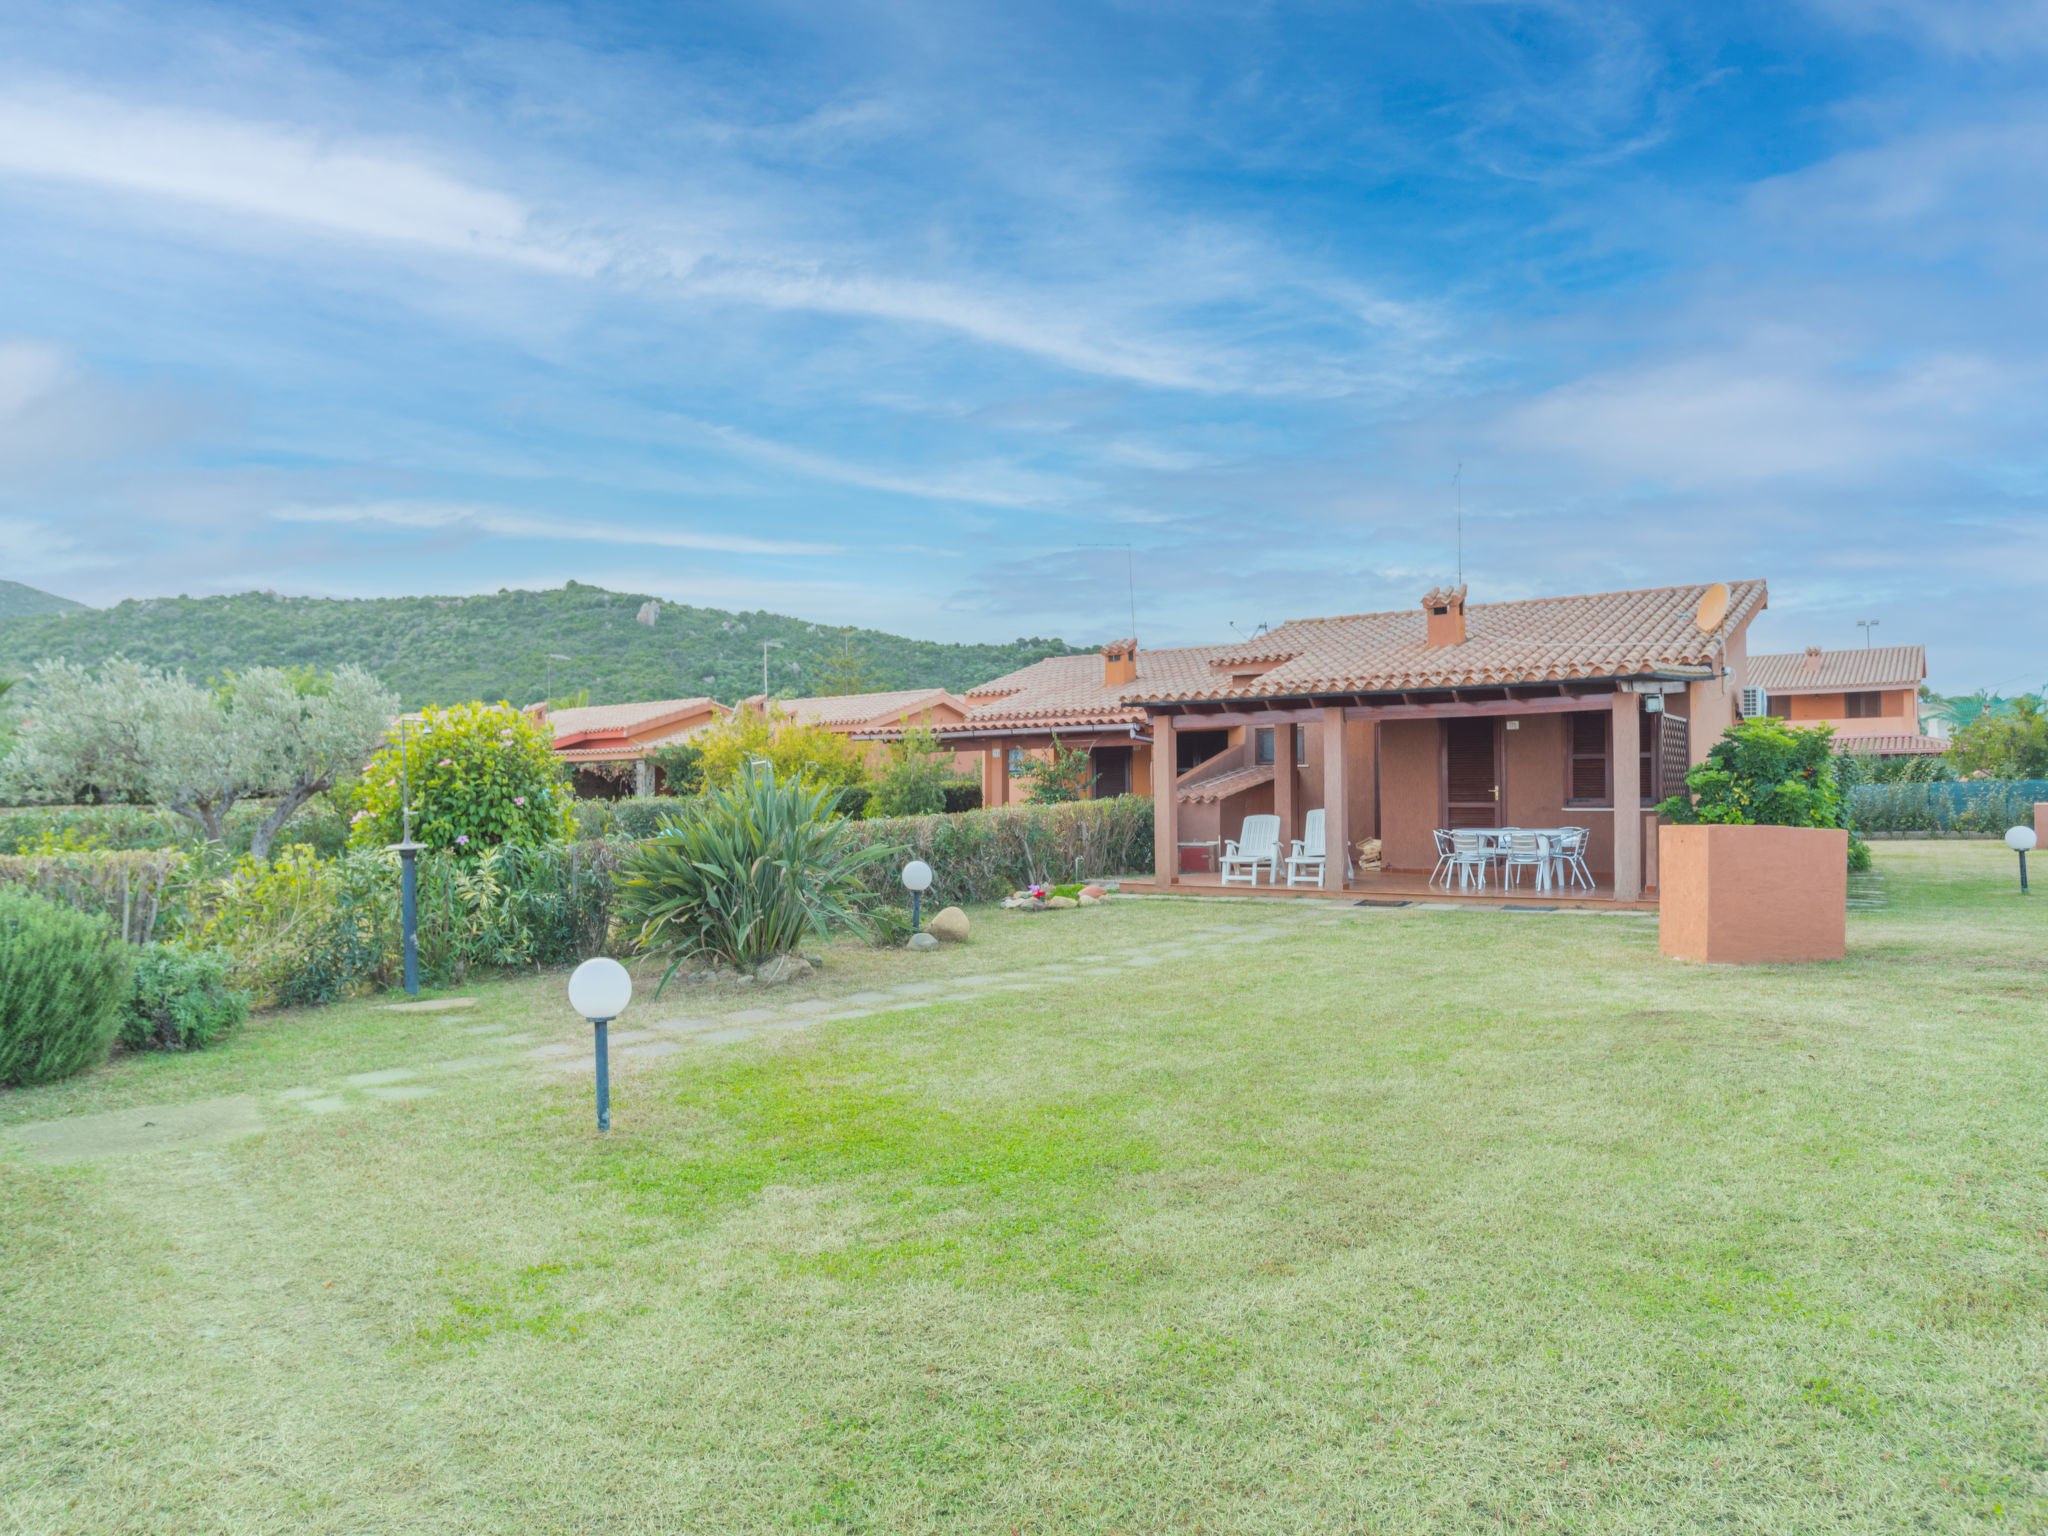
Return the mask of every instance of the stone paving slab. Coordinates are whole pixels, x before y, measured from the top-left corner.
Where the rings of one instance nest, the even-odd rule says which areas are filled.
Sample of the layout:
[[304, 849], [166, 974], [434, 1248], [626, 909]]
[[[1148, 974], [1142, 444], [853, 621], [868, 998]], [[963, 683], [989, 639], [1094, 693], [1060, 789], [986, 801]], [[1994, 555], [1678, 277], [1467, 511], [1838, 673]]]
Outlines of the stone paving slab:
[[853, 1004], [868, 1005], [888, 1003], [894, 1001], [889, 993], [871, 991], [862, 991], [850, 995], [844, 1000]]
[[829, 1011], [833, 1005], [828, 1001], [821, 999], [814, 999], [791, 1004], [785, 1010], [792, 1015], [814, 1015]]
[[436, 1094], [440, 1090], [424, 1085], [394, 1085], [390, 1086], [371, 1086], [364, 1090], [367, 1094], [382, 1100], [399, 1101], [420, 1098]]
[[753, 1030], [745, 1028], [727, 1028], [701, 1035], [697, 1038], [702, 1042], [713, 1044], [738, 1043], [754, 1039]]
[[299, 1107], [309, 1112], [323, 1114], [344, 1110], [347, 1106], [347, 1100], [338, 1096], [326, 1096], [302, 1101]]
[[946, 990], [940, 983], [926, 981], [902, 984], [891, 988], [892, 992], [899, 996], [925, 996]]
[[691, 1033], [718, 1027], [716, 1021], [703, 1018], [684, 1017], [664, 1020], [651, 1023], [648, 1028], [669, 1033]]
[[727, 1024], [740, 1025], [763, 1023], [783, 1016], [783, 1010], [760, 1008], [756, 1008], [739, 1011], [726, 1015], [723, 1022]]
[[622, 1046], [655, 1039], [657, 1035], [653, 1029], [636, 1028], [627, 1030], [609, 1032], [608, 1039], [611, 1044]]
[[469, 1072], [487, 1069], [499, 1065], [508, 1059], [501, 1056], [472, 1056], [435, 1063], [437, 1070], [451, 1072]]
[[150, 1106], [92, 1115], [75, 1116], [13, 1127], [11, 1135], [24, 1144], [31, 1159], [53, 1165], [135, 1153], [156, 1153], [184, 1147], [226, 1141], [262, 1132], [264, 1122], [255, 1098], [243, 1095], [170, 1105]]
[[578, 1046], [564, 1043], [557, 1043], [531, 1049], [526, 1053], [530, 1058], [543, 1059], [556, 1058], [575, 1055], [579, 1048]]
[[624, 1054], [641, 1059], [654, 1058], [678, 1052], [683, 1048], [680, 1043], [672, 1040], [657, 1040], [647, 1043], [634, 1045], [627, 1048]]
[[418, 1075], [413, 1069], [399, 1068], [389, 1068], [347, 1076], [344, 1080], [351, 1087], [364, 1088], [400, 1082]]
[[407, 1013], [422, 1012], [438, 1012], [462, 1009], [474, 1006], [477, 1001], [475, 997], [415, 1001], [386, 1006], [384, 1011]]
[[464, 1027], [460, 1032], [465, 1035], [474, 1036], [502, 1034], [506, 1031], [504, 1025], [480, 1025]]

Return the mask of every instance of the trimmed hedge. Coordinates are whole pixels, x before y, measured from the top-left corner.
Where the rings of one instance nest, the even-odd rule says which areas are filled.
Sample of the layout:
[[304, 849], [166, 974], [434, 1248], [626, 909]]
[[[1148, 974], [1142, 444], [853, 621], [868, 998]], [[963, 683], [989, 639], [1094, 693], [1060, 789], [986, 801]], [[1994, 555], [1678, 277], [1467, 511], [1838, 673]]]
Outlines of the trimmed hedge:
[[[86, 851], [183, 848], [197, 845], [200, 840], [194, 824], [159, 807], [125, 804], [0, 807], [0, 855], [20, 854], [38, 847], [46, 838], [67, 850]], [[339, 809], [323, 796], [300, 810], [280, 832], [275, 847], [304, 843], [331, 858], [344, 848], [348, 829]], [[237, 856], [248, 852], [255, 828], [274, 807], [274, 802], [246, 801], [231, 808], [226, 819], [227, 851]]]
[[1028, 805], [908, 818], [880, 819], [856, 823], [862, 841], [894, 845], [902, 851], [865, 872], [869, 888], [877, 895], [901, 901], [900, 869], [911, 858], [923, 858], [934, 870], [934, 883], [927, 899], [935, 906], [998, 901], [1030, 883], [1151, 873], [1154, 855], [1152, 802], [1148, 797], [1123, 796], [1044, 806]]
[[2035, 803], [2048, 801], [2048, 780], [2005, 781], [1982, 780], [1939, 783], [1859, 784], [1848, 793], [1849, 814], [1856, 829], [1865, 832], [1903, 832], [1914, 831], [2003, 833], [2014, 825], [2032, 825]]
[[104, 917], [114, 924], [120, 937], [139, 944], [149, 943], [167, 916], [175, 926], [178, 888], [187, 864], [187, 853], [178, 849], [133, 849], [28, 855], [0, 855], [0, 887], [19, 886], [72, 909]]
[[17, 888], [0, 888], [0, 1085], [24, 1085], [57, 1080], [104, 1060], [121, 1023], [120, 1007], [131, 990], [131, 952], [105, 918], [77, 912]]

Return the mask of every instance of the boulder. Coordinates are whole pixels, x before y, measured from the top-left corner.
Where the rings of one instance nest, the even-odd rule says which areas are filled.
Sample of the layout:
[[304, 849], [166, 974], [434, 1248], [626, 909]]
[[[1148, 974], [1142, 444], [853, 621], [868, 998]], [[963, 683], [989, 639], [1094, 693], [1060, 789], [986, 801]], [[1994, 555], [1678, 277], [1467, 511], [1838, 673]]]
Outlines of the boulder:
[[939, 942], [930, 932], [920, 932], [911, 936], [907, 943], [906, 947], [912, 950], [921, 951], [936, 950], [939, 946]]
[[796, 954], [785, 954], [771, 959], [760, 966], [755, 973], [756, 978], [763, 986], [776, 986], [807, 978], [814, 974], [814, 968], [810, 962]]
[[1085, 907], [1099, 904], [1103, 898], [1099, 895], [1084, 890], [1078, 898], [1079, 905]]
[[1073, 898], [1062, 896], [1051, 897], [1046, 903], [1046, 907], [1054, 909], [1070, 909], [1078, 907], [1080, 903]]
[[944, 942], [962, 942], [968, 938], [970, 927], [969, 920], [963, 910], [956, 906], [949, 906], [934, 915], [929, 924], [929, 931], [937, 939]]

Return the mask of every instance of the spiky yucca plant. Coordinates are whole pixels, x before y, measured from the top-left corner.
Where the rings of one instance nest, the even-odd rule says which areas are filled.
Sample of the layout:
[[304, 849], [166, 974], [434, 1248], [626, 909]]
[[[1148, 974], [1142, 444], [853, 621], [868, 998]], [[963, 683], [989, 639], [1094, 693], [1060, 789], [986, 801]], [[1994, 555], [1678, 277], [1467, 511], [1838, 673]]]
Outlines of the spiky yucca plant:
[[685, 963], [705, 959], [745, 969], [793, 950], [807, 937], [825, 938], [834, 927], [866, 934], [861, 871], [895, 852], [890, 845], [859, 846], [851, 824], [832, 813], [838, 788], [779, 781], [772, 766], [764, 763], [747, 766], [725, 787], [681, 803], [659, 834], [642, 844], [620, 869], [619, 913], [628, 923], [637, 923], [642, 946], [671, 958], [662, 985]]

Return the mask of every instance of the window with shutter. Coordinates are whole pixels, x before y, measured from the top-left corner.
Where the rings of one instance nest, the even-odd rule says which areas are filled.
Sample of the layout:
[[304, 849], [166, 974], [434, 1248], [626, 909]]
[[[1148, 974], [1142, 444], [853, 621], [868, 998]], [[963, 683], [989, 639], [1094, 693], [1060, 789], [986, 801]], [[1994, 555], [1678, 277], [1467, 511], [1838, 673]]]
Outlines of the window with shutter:
[[1767, 713], [1771, 717], [1788, 721], [1791, 717], [1791, 696], [1775, 695], [1767, 699]]
[[1611, 723], [1610, 711], [1601, 710], [1570, 713], [1565, 716], [1568, 726], [1568, 804], [1598, 805], [1611, 803], [1608, 772], [1608, 751]]
[[1845, 697], [1845, 717], [1850, 718], [1876, 718], [1882, 714], [1882, 693], [1877, 691], [1849, 692]]
[[1255, 733], [1255, 763], [1259, 765], [1271, 765], [1275, 760], [1274, 732], [1272, 728], [1258, 728]]

